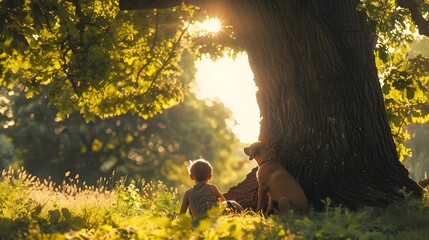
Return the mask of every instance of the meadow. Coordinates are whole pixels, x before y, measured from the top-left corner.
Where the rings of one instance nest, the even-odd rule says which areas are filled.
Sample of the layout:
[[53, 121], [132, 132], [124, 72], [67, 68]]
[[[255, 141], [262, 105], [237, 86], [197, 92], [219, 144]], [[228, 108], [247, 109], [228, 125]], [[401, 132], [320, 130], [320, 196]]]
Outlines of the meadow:
[[223, 206], [209, 212], [209, 217], [195, 225], [189, 215], [178, 215], [182, 194], [160, 182], [131, 181], [124, 178], [117, 180], [101, 178], [96, 186], [89, 186], [79, 180], [79, 176], [71, 176], [67, 173], [62, 184], [56, 185], [50, 180], [41, 180], [27, 173], [24, 169], [16, 170], [2, 170], [0, 182], [0, 239], [427, 239], [429, 235], [429, 200], [427, 188], [423, 201], [412, 199], [392, 204], [385, 208], [368, 207], [354, 212], [341, 207], [331, 207], [329, 199], [325, 199], [326, 211], [310, 211], [304, 215], [291, 212], [265, 218], [249, 210], [241, 213], [226, 212]]

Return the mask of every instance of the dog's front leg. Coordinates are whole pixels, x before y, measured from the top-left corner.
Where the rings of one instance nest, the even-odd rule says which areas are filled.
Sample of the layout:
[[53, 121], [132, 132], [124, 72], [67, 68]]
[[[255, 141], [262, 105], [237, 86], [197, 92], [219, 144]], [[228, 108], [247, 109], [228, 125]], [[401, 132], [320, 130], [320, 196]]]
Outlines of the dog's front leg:
[[259, 185], [258, 192], [258, 199], [256, 212], [261, 213], [261, 211], [264, 212], [265, 207], [263, 206], [266, 202], [267, 201], [267, 197], [268, 189], [266, 187], [260, 186]]
[[268, 199], [268, 203], [265, 213], [265, 217], [267, 217], [273, 213], [273, 201], [271, 197], [270, 192], [267, 193]]
[[262, 203], [262, 198], [261, 200], [262, 192], [262, 188], [260, 185], [258, 188], [258, 195], [256, 212], [259, 213], [261, 211]]

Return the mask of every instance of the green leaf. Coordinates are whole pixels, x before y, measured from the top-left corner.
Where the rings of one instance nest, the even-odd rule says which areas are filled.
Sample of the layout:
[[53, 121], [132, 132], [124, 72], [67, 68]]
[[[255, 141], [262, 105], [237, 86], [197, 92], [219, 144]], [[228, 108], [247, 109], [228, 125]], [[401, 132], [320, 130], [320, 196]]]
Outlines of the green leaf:
[[416, 88], [412, 87], [407, 87], [406, 90], [406, 94], [408, 99], [410, 99], [410, 100], [414, 98], [416, 92]]
[[49, 210], [48, 212], [49, 216], [49, 222], [52, 224], [58, 223], [61, 217], [61, 214], [59, 210], [57, 209], [53, 210]]
[[23, 52], [28, 49], [29, 45], [29, 44], [25, 37], [21, 34], [17, 32], [15, 32], [14, 35], [14, 41], [16, 41], [18, 48], [19, 51], [22, 52]]
[[43, 14], [37, 2], [36, 1], [32, 1], [34, 2], [31, 2], [30, 7], [31, 8], [30, 13], [32, 17], [35, 30], [37, 31], [35, 32], [40, 32], [40, 31], [43, 27], [41, 19], [43, 19]]

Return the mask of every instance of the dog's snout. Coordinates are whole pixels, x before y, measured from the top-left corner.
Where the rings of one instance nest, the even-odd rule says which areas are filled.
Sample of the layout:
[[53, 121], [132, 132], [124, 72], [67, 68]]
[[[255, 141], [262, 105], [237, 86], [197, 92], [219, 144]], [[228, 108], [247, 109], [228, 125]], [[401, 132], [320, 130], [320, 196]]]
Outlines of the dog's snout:
[[243, 149], [245, 154], [248, 156], [250, 156], [250, 147], [246, 147]]
[[251, 155], [251, 147], [245, 147], [243, 150], [246, 155], [249, 156], [249, 160], [252, 160], [253, 158]]

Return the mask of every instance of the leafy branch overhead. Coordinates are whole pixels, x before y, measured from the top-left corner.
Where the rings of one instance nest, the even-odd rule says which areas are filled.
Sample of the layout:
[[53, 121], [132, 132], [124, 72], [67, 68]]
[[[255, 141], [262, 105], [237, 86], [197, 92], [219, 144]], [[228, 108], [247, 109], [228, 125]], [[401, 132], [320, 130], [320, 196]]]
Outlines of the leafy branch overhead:
[[[36, 0], [25, 1], [5, 0], [0, 3], [0, 84], [9, 89], [19, 87], [29, 97], [39, 94], [44, 86], [48, 87], [48, 97], [50, 104], [56, 106], [59, 111], [58, 117], [63, 118], [75, 111], [81, 113], [89, 121], [95, 116], [108, 117], [129, 112], [148, 118], [159, 112], [182, 101], [189, 85], [178, 78], [182, 71], [178, 64], [182, 50], [188, 47], [197, 57], [208, 52], [214, 58], [226, 53], [232, 55], [238, 51], [242, 51], [244, 47], [234, 29], [234, 14], [228, 13], [226, 6], [229, 0], [121, 0], [117, 1], [105, 0], [79, 1], [74, 0], [60, 1]], [[428, 35], [428, 21], [424, 18], [429, 10], [428, 3], [423, 1], [405, 0], [361, 0], [358, 8], [367, 13], [369, 24], [374, 25], [374, 30], [377, 35], [375, 48], [376, 60], [392, 128], [400, 142], [406, 137], [401, 131], [401, 125], [418, 120], [422, 122], [427, 120], [427, 92], [428, 84], [425, 72], [428, 60], [422, 56], [411, 58], [407, 51], [416, 39], [414, 33], [418, 30], [421, 34]], [[219, 17], [224, 26], [221, 32], [213, 36], [191, 36], [186, 29], [193, 21], [204, 19], [207, 14]], [[120, 10], [142, 9], [134, 11], [122, 11]]]
[[49, 86], [48, 95], [51, 103], [60, 110], [60, 118], [77, 110], [89, 120], [95, 115], [106, 117], [132, 112], [147, 118], [166, 108], [174, 105], [182, 100], [187, 86], [176, 77], [181, 73], [178, 63], [182, 47], [183, 36], [186, 32], [186, 22], [192, 21], [189, 13], [180, 10], [174, 11], [153, 11], [126, 13], [120, 12], [117, 3], [105, 0], [95, 1], [16, 1], [8, 0], [1, 3], [1, 36], [1, 84], [11, 89], [17, 85], [30, 97], [40, 92], [43, 86]]
[[[0, 3], [0, 51], [0, 84], [10, 89], [17, 85], [30, 97], [41, 92], [42, 86], [49, 86], [48, 96], [51, 104], [59, 109], [59, 117], [63, 118], [74, 111], [80, 112], [89, 121], [95, 116], [106, 117], [124, 114], [128, 112], [135, 113], [147, 118], [182, 101], [189, 86], [177, 79], [182, 70], [178, 65], [183, 47], [191, 48], [199, 55], [206, 51], [211, 51], [215, 56], [226, 50], [231, 52], [231, 48], [227, 48], [218, 44], [207, 43], [207, 37], [194, 38], [201, 46], [190, 45], [190, 37], [187, 30], [197, 17], [203, 17], [195, 7], [182, 6], [164, 10], [152, 10], [125, 12], [119, 10], [119, 2], [107, 0], [79, 1], [74, 0], [62, 1], [34, 0], [28, 1], [5, 0]], [[228, 34], [220, 35], [213, 39], [227, 45], [232, 36]]]
[[413, 22], [417, 25], [419, 29], [419, 33], [422, 35], [429, 36], [429, 21], [424, 18], [420, 9], [423, 5], [427, 5], [425, 6], [427, 9], [428, 5], [427, 7], [428, 4], [423, 1], [419, 1], [419, 3], [414, 0], [397, 0], [398, 7], [399, 6], [407, 9], [410, 11]]
[[[151, 9], [158, 9], [174, 7], [179, 6], [182, 4], [193, 4], [208, 9], [213, 8], [214, 5], [218, 9], [226, 0], [164, 0], [119, 0], [119, 5], [121, 10]], [[429, 36], [429, 21], [424, 18], [421, 8], [427, 8], [427, 4], [423, 1], [419, 0], [395, 0], [398, 6], [409, 10], [413, 21], [418, 27], [421, 35]], [[378, 4], [379, 1], [370, 1]], [[368, 0], [363, 0], [360, 2], [368, 2]], [[389, 2], [388, 0], [383, 2]]]
[[421, 2], [416, 10], [415, 1], [361, 1], [361, 8], [366, 11], [369, 21], [374, 24], [378, 39], [375, 49], [376, 62], [380, 80], [382, 84], [382, 89], [390, 126], [396, 143], [400, 159], [411, 155], [411, 151], [402, 143], [410, 137], [407, 132], [403, 132], [403, 126], [416, 122], [423, 123], [429, 121], [429, 93], [427, 90], [429, 86], [429, 78], [427, 75], [429, 68], [429, 54], [422, 54], [421, 51], [412, 51], [414, 45], [419, 42], [428, 40], [420, 37], [416, 37], [416, 25], [421, 34], [425, 25], [418, 24], [414, 25], [415, 19], [414, 15], [417, 13], [421, 16], [428, 12], [429, 6], [427, 3]]

